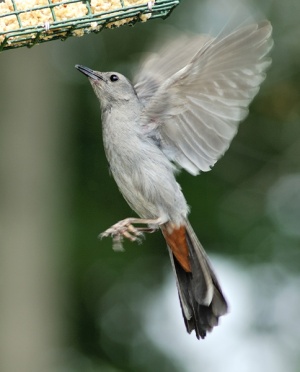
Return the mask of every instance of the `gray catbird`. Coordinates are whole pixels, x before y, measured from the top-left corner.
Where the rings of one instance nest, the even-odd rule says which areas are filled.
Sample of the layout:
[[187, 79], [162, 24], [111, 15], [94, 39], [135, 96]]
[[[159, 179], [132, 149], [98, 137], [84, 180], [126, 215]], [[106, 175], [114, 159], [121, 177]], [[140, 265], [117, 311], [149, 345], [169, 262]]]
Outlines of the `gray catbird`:
[[174, 174], [179, 167], [196, 176], [200, 171], [208, 171], [225, 152], [237, 131], [239, 122], [245, 118], [250, 104], [265, 77], [265, 71], [272, 61], [267, 56], [273, 44], [271, 36], [272, 28], [268, 20], [260, 23], [242, 27], [228, 34], [214, 38], [209, 36], [181, 36], [163, 48], [159, 53], [148, 58], [137, 74], [137, 82], [134, 86], [125, 76], [115, 72], [98, 72], [77, 64], [77, 69], [87, 76], [100, 102], [101, 109], [104, 147], [113, 177], [127, 202], [141, 218], [129, 218], [117, 223], [103, 233], [101, 237], [112, 236], [115, 247], [122, 247], [123, 238], [137, 240], [142, 233], [160, 228], [167, 244], [176, 278], [180, 301], [187, 331], [195, 330], [197, 338], [202, 338], [218, 324], [218, 319], [228, 311], [228, 306], [211, 265], [187, 218], [189, 208]]

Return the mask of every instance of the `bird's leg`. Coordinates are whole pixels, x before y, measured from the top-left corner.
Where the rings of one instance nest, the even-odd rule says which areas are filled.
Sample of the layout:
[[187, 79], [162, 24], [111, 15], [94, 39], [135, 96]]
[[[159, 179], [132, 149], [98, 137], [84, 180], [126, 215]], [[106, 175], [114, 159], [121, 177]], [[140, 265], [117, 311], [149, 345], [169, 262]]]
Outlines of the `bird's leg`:
[[[113, 249], [118, 251], [123, 250], [122, 242], [124, 238], [128, 239], [131, 241], [139, 241], [143, 236], [143, 232], [151, 233], [155, 231], [162, 222], [161, 218], [153, 219], [128, 218], [127, 218], [120, 221], [109, 228], [99, 235], [100, 238], [111, 236], [113, 240]], [[134, 226], [135, 224], [148, 225], [154, 225], [154, 227], [146, 227]]]

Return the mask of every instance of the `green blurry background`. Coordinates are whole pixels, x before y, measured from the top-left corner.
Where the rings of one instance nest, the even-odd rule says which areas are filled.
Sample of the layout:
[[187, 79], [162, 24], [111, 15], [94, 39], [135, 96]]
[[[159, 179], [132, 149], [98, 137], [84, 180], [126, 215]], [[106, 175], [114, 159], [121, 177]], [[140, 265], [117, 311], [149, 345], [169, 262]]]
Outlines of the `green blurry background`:
[[[103, 31], [99, 34], [48, 43], [29, 49], [10, 50], [0, 54], [0, 191], [0, 370], [4, 372], [129, 371], [246, 371], [300, 371], [300, 326], [298, 321], [300, 304], [300, 126], [300, 2], [295, 0], [246, 1], [243, 5], [237, 0], [183, 0], [168, 19], [151, 21], [131, 27]], [[200, 239], [211, 256], [231, 306], [231, 312], [205, 341], [197, 341], [194, 335], [186, 334], [167, 252], [160, 233], [148, 235], [142, 246], [125, 242], [125, 253], [113, 253], [109, 238], [99, 242], [97, 235], [115, 222], [133, 214], [120, 194], [109, 172], [102, 146], [99, 105], [87, 79], [73, 68], [78, 63], [97, 70], [118, 71], [130, 77], [143, 52], [147, 52], [173, 26], [176, 30], [216, 34], [233, 15], [239, 20], [246, 16], [269, 19], [273, 23], [275, 46], [272, 53], [273, 63], [259, 94], [251, 106], [250, 114], [241, 127], [229, 150], [211, 171], [196, 178], [184, 172], [178, 177], [192, 210], [190, 219]]]

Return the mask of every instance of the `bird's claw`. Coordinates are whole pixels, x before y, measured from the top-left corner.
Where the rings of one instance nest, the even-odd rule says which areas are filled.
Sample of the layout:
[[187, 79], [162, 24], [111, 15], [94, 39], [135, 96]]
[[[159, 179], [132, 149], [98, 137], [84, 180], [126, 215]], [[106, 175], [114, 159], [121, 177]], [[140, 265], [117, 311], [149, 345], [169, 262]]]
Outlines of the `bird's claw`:
[[136, 242], [141, 243], [142, 239], [144, 236], [143, 232], [138, 227], [134, 227], [128, 220], [124, 220], [115, 224], [109, 228], [99, 235], [101, 239], [105, 237], [112, 237], [113, 241], [113, 249], [116, 251], [122, 251], [124, 250], [123, 246], [123, 242], [124, 238], [129, 240], [133, 242], [134, 241], [138, 241]]

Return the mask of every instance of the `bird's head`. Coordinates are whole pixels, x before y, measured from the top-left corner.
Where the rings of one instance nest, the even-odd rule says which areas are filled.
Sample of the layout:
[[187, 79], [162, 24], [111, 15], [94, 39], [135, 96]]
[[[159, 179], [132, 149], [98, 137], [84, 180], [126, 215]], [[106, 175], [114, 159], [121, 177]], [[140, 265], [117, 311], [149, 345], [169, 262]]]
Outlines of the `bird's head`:
[[80, 65], [74, 66], [81, 72], [88, 77], [96, 95], [101, 102], [101, 105], [104, 106], [107, 104], [113, 105], [116, 104], [121, 104], [127, 101], [129, 101], [136, 97], [136, 93], [132, 84], [126, 77], [119, 73], [115, 72], [101, 72], [95, 71], [87, 67]]

